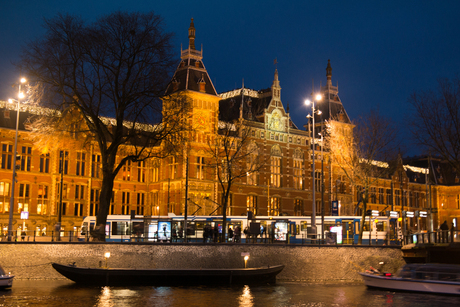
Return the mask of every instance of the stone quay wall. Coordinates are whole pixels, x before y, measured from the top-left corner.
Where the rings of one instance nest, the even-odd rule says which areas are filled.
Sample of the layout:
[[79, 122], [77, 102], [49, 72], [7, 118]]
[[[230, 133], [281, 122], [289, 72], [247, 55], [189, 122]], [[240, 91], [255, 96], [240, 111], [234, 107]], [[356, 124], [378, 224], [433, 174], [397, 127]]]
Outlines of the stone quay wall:
[[270, 265], [285, 264], [285, 268], [278, 276], [278, 280], [283, 281], [327, 282], [361, 282], [360, 276], [357, 272], [364, 271], [371, 266], [378, 267], [380, 262], [384, 262], [382, 270], [388, 272], [394, 272], [405, 263], [400, 248], [388, 246], [373, 247], [365, 246], [303, 246], [251, 244], [173, 244], [113, 243], [66, 243], [62, 242], [48, 243], [22, 243], [1, 242], [0, 247], [0, 264], [5, 270], [15, 275], [17, 279], [66, 279], [52, 268], [51, 262], [66, 264], [75, 262], [76, 266], [89, 267], [105, 266], [104, 254], [110, 251], [110, 257], [107, 261], [109, 267], [116, 268], [231, 268], [244, 267], [243, 253], [249, 253], [250, 257], [247, 263], [247, 267], [258, 267]]

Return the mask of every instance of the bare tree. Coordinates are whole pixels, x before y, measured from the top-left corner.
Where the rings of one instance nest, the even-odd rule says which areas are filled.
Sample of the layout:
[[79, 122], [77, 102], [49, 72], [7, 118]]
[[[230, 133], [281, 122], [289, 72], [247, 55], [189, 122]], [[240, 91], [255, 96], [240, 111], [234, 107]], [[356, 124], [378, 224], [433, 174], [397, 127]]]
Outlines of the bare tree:
[[[94, 234], [101, 240], [105, 240], [104, 231], [115, 177], [127, 161], [142, 161], [154, 156], [162, 157], [181, 150], [179, 146], [186, 120], [181, 117], [188, 105], [182, 96], [162, 97], [174, 68], [171, 49], [171, 34], [164, 31], [162, 18], [154, 13], [138, 13], [117, 12], [102, 17], [91, 23], [86, 23], [80, 18], [69, 15], [59, 15], [53, 19], [45, 20], [46, 34], [41, 38], [28, 44], [22, 53], [19, 68], [28, 75], [29, 79], [43, 89], [40, 104], [60, 112], [58, 116], [41, 117], [32, 122], [30, 126], [36, 132], [46, 132], [46, 128], [70, 134], [80, 133], [79, 140], [83, 136], [97, 142], [101, 155], [102, 175], [102, 184], [100, 198], [100, 206], [97, 216], [98, 231]], [[121, 160], [116, 159], [118, 153], [123, 154]]]
[[409, 97], [409, 103], [414, 107], [414, 115], [411, 121], [411, 131], [418, 144], [427, 150], [445, 159], [457, 173], [460, 173], [460, 79], [455, 79], [451, 80], [445, 79], [440, 79], [436, 90], [430, 90], [415, 92]]
[[387, 162], [395, 158], [397, 146], [397, 131], [394, 125], [388, 120], [380, 116], [378, 112], [373, 110], [368, 116], [359, 119], [355, 125], [346, 124], [337, 120], [331, 120], [326, 124], [327, 130], [326, 141], [330, 154], [332, 162], [339, 166], [350, 182], [356, 189], [361, 189], [360, 193], [361, 197], [360, 201], [363, 203], [362, 210], [362, 220], [358, 243], [362, 244], [362, 238], [365, 215], [367, 210], [367, 204], [369, 200], [369, 193], [370, 187], [376, 183], [378, 179], [389, 173], [389, 166]]
[[211, 159], [210, 165], [215, 171], [218, 183], [222, 192], [221, 201], [223, 218], [222, 237], [222, 242], [225, 242], [226, 230], [226, 221], [229, 198], [233, 184], [241, 180], [245, 180], [253, 175], [257, 175], [263, 165], [259, 153], [259, 147], [252, 140], [252, 131], [255, 131], [249, 125], [245, 125], [245, 120], [238, 119], [230, 122], [224, 121], [219, 121], [218, 133], [216, 135], [214, 140], [209, 140], [206, 152]]

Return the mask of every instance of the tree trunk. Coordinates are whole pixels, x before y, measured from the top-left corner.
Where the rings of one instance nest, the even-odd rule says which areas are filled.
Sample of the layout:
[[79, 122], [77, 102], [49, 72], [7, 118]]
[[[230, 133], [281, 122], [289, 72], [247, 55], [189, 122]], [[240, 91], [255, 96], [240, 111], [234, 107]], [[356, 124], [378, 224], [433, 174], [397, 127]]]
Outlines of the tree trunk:
[[105, 241], [105, 227], [107, 220], [107, 216], [109, 212], [110, 206], [110, 202], [112, 197], [113, 185], [114, 176], [111, 174], [104, 174], [102, 184], [100, 195], [100, 204], [99, 209], [97, 213], [96, 220], [96, 225], [95, 229], [90, 233], [95, 241]]
[[223, 211], [222, 216], [223, 214], [222, 232], [222, 238], [221, 242], [224, 243], [225, 243], [226, 230], [227, 221], [226, 220], [227, 216], [227, 212], [226, 212], [228, 204], [228, 199], [230, 188], [230, 184], [228, 184], [226, 193], [225, 194], [223, 201]]

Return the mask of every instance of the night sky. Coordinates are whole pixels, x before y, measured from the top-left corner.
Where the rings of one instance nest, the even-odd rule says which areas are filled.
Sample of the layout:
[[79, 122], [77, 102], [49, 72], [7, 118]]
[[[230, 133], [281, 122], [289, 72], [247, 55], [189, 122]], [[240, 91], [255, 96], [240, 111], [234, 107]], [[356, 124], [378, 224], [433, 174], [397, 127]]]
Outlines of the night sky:
[[[381, 114], [392, 118], [401, 129], [401, 134], [407, 136], [405, 143], [410, 144], [410, 137], [404, 122], [411, 112], [407, 102], [411, 92], [435, 88], [438, 78], [454, 78], [460, 75], [460, 1], [307, 1], [303, 0], [291, 1], [204, 1], [176, 1], [172, 0], [128, 1], [113, 0], [46, 1], [0, 0], [0, 100], [6, 100], [16, 94], [11, 85], [19, 79], [20, 74], [11, 63], [17, 61], [22, 46], [29, 40], [40, 37], [44, 32], [41, 26], [44, 18], [50, 18], [61, 12], [79, 15], [90, 21], [101, 15], [118, 10], [137, 11], [152, 11], [164, 17], [167, 31], [175, 33], [174, 43], [179, 61], [181, 44], [185, 50], [188, 46], [188, 29], [192, 16], [195, 24], [197, 49], [203, 46], [203, 61], [218, 93], [241, 87], [243, 78], [245, 87], [257, 90], [268, 88], [272, 85], [275, 68], [274, 61], [276, 57], [282, 91], [281, 96], [285, 108], [289, 104], [291, 116], [299, 128], [307, 122], [305, 117], [310, 111], [303, 103], [312, 91], [312, 80], [316, 91], [326, 83], [326, 66], [329, 58], [332, 66], [332, 83], [339, 86], [339, 95], [351, 119], [365, 115], [371, 108], [379, 109]], [[419, 154], [410, 146], [406, 150], [406, 154]]]

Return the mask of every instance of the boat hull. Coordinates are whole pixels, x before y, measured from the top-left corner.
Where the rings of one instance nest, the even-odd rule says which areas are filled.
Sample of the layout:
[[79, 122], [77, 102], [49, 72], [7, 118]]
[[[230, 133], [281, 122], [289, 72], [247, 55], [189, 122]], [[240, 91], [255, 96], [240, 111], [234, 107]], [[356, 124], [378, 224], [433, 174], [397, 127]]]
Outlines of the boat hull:
[[207, 285], [250, 284], [271, 283], [276, 282], [276, 275], [280, 273], [285, 265], [272, 266], [259, 268], [235, 269], [145, 269], [85, 268], [62, 264], [52, 263], [53, 268], [61, 274], [71, 280], [77, 283], [87, 285], [153, 285], [164, 286], [168, 285], [172, 286], [179, 285]]
[[400, 291], [407, 291], [431, 293], [450, 294], [456, 295], [460, 295], [460, 282], [447, 282], [427, 280], [420, 280], [410, 279], [398, 277], [390, 277], [373, 274], [365, 273], [359, 273], [362, 277], [365, 284], [369, 287], [377, 288]]
[[7, 288], [12, 287], [13, 281], [14, 276], [10, 275], [6, 275], [8, 276], [0, 276], [0, 288]]

